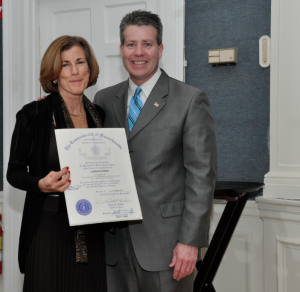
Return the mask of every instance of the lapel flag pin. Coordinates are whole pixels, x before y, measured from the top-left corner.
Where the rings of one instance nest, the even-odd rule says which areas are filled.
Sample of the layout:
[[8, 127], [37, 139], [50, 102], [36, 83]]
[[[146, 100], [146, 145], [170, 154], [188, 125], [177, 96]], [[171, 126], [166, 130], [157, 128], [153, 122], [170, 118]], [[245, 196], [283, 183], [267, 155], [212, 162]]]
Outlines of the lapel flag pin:
[[159, 104], [156, 102], [153, 104], [157, 107], [159, 107]]

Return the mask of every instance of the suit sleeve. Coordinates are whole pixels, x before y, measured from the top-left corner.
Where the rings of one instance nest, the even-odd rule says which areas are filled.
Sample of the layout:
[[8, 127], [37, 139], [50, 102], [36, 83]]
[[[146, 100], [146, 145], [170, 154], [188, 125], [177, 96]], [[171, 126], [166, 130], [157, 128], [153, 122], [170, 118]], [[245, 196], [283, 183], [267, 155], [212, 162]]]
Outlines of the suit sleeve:
[[216, 141], [214, 127], [214, 121], [210, 113], [210, 108], [208, 99], [206, 95], [203, 91], [198, 91], [192, 98], [186, 118], [183, 131], [183, 153], [184, 165], [186, 170], [185, 187], [185, 208], [178, 238], [179, 242], [199, 247], [203, 247], [208, 246], [208, 236], [210, 217], [213, 201], [213, 197], [216, 179], [217, 161]]
[[11, 145], [9, 163], [8, 161], [7, 178], [8, 182], [14, 187], [26, 191], [28, 191], [40, 194], [45, 194], [41, 192], [38, 186], [38, 182], [42, 177], [38, 176], [34, 176], [28, 172], [28, 168], [33, 149], [33, 142], [31, 130], [30, 130], [27, 116], [25, 114], [23, 109], [17, 115], [17, 119], [16, 123], [12, 137]]

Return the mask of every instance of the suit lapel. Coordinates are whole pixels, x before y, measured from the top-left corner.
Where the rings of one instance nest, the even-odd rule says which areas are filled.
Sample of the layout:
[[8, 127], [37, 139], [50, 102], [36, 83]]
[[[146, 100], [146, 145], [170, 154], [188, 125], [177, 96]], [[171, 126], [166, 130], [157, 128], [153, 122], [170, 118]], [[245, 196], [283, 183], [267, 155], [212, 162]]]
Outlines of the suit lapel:
[[162, 69], [162, 73], [159, 79], [150, 94], [133, 128], [128, 137], [128, 141], [141, 131], [152, 119], [160, 112], [165, 105], [164, 96], [168, 95], [169, 89], [169, 77]]
[[127, 79], [116, 94], [117, 98], [113, 103], [113, 105], [116, 116], [121, 128], [125, 128], [127, 137], [128, 137], [129, 133], [128, 129], [127, 116], [127, 99], [129, 82]]

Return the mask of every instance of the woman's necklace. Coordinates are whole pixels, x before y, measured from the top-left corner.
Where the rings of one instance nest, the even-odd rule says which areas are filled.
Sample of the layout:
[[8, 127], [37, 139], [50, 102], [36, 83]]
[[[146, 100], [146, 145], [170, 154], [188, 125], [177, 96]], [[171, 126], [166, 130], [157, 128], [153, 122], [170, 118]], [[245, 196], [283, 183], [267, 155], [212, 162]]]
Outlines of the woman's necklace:
[[80, 117], [84, 115], [85, 113], [85, 111], [84, 108], [82, 113], [78, 115], [69, 113], [70, 115], [76, 117]]
[[86, 113], [84, 107], [83, 105], [83, 112], [82, 113], [78, 115], [74, 114], [71, 114], [66, 102], [63, 97], [62, 97], [60, 93], [59, 94], [60, 96], [63, 100], [70, 115], [71, 116], [77, 117], [81, 117]]

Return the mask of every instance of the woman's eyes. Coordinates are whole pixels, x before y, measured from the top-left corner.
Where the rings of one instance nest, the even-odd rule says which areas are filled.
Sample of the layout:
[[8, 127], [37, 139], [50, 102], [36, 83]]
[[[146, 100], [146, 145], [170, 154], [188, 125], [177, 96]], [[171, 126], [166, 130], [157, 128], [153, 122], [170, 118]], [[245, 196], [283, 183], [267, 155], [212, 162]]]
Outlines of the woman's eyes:
[[[75, 64], [83, 64], [87, 62], [84, 61], [79, 61]], [[69, 65], [69, 63], [66, 63], [61, 66], [63, 67], [68, 67]]]

